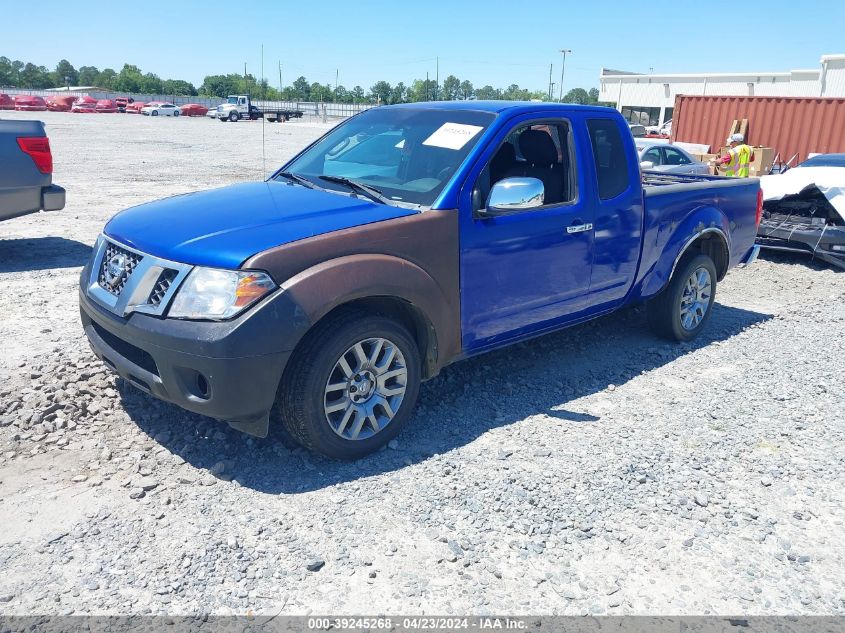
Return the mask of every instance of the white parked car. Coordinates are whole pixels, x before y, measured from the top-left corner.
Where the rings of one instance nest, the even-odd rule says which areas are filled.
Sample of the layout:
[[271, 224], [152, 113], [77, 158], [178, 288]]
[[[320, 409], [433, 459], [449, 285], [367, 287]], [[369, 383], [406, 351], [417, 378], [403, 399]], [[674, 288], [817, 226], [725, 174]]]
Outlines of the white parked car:
[[205, 116], [209, 118], [217, 119], [218, 117], [218, 109], [217, 107], [213, 107], [208, 110], [208, 111]]
[[160, 102], [153, 102], [148, 104], [141, 109], [141, 114], [151, 116], [180, 116], [181, 112], [179, 108], [173, 104]]
[[665, 142], [659, 143], [642, 143], [638, 142], [637, 147], [639, 154], [641, 167], [645, 170], [666, 172], [676, 174], [685, 174], [706, 175], [710, 173], [708, 165], [697, 160], [681, 148]]

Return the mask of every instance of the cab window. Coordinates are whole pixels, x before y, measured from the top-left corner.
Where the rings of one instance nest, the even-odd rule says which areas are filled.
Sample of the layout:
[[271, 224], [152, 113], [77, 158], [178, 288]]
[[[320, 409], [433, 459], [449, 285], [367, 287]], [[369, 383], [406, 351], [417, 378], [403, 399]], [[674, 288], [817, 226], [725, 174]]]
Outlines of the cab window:
[[575, 162], [570, 123], [566, 120], [558, 119], [519, 124], [509, 132], [479, 176], [473, 191], [473, 210], [483, 209], [492, 186], [503, 179], [517, 177], [530, 177], [542, 180], [544, 187], [544, 206], [571, 203], [577, 198]]

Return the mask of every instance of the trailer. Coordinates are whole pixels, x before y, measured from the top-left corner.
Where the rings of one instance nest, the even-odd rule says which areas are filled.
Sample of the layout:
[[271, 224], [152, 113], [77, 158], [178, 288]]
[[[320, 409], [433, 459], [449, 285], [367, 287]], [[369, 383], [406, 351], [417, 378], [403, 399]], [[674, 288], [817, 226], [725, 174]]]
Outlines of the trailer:
[[216, 108], [216, 118], [222, 122], [235, 122], [241, 120], [255, 120], [263, 118], [270, 122], [283, 122], [295, 118], [303, 117], [303, 111], [280, 106], [266, 105], [258, 106], [252, 103], [249, 95], [228, 95], [226, 103], [222, 104]]

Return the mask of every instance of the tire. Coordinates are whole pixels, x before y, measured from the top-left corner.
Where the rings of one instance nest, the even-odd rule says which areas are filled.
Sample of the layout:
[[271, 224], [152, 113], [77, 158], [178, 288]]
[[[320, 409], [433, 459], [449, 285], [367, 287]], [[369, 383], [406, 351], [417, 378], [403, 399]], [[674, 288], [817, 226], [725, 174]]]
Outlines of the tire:
[[230, 122], [234, 122], [238, 121], [240, 117], [238, 113], [234, 111], [233, 111], [229, 113], [228, 119]]
[[[358, 459], [381, 448], [398, 435], [410, 416], [418, 396], [421, 373], [420, 355], [415, 341], [406, 328], [389, 318], [356, 310], [347, 310], [319, 325], [306, 336], [288, 365], [279, 390], [278, 408], [284, 427], [293, 438], [304, 447], [332, 458], [345, 459]], [[361, 363], [355, 351], [359, 345], [367, 362]], [[387, 402], [394, 414], [392, 418], [380, 402]], [[341, 359], [346, 359], [346, 370], [341, 365]]]
[[177, 110], [176, 109], [173, 113], [174, 118], [175, 117], [179, 117], [180, 116], [180, 112]]
[[159, 114], [157, 110], [153, 110], [151, 113], [151, 116], [158, 116]]
[[690, 341], [700, 334], [710, 319], [716, 292], [717, 274], [715, 266], [711, 258], [703, 254], [692, 254], [681, 259], [672, 278], [666, 288], [650, 301], [647, 306], [648, 320], [655, 333], [664, 338], [681, 342]]

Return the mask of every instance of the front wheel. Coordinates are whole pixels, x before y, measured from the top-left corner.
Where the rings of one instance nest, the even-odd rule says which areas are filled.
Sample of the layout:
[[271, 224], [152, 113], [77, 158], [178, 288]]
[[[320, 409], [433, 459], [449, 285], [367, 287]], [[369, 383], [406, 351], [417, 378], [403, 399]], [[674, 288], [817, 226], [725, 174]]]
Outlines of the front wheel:
[[682, 258], [667, 287], [648, 303], [647, 309], [650, 326], [657, 334], [667, 339], [679, 341], [689, 341], [695, 338], [704, 328], [712, 313], [712, 307], [715, 297], [717, 272], [713, 260], [704, 253]]
[[151, 113], [151, 116], [158, 116], [159, 114], [157, 110], [153, 110]]
[[377, 450], [397, 436], [409, 418], [419, 392], [421, 361], [416, 343], [405, 327], [387, 317], [352, 310], [342, 313], [322, 324], [309, 334], [291, 360], [280, 388], [280, 412], [286, 429], [302, 446], [333, 458], [357, 459]]
[[231, 113], [230, 111], [228, 118], [230, 122], [235, 122], [239, 120], [239, 114], [236, 112], [232, 111]]

